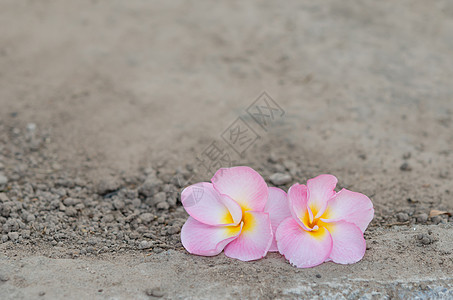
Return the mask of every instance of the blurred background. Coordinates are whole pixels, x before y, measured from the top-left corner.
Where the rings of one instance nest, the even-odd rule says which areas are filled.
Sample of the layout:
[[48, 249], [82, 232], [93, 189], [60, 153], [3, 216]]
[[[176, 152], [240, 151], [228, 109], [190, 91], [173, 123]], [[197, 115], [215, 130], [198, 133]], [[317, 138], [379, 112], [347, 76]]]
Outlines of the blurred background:
[[[65, 168], [86, 167], [86, 175], [93, 179], [106, 174], [131, 173], [149, 164], [168, 164], [175, 167], [196, 162], [196, 157], [214, 141], [233, 156], [234, 160], [259, 168], [271, 153], [277, 160], [295, 156], [300, 167], [307, 170], [306, 177], [321, 173], [336, 173], [348, 187], [354, 182], [364, 192], [383, 191], [380, 197], [400, 202], [418, 192], [420, 197], [452, 206], [446, 191], [452, 184], [453, 38], [453, 3], [449, 1], [355, 1], [339, 2], [287, 1], [283, 4], [271, 1], [137, 1], [24, 1], [2, 0], [0, 14], [0, 116], [2, 121], [25, 125], [31, 123], [51, 132], [51, 145]], [[239, 158], [221, 136], [238, 117], [242, 117], [261, 138]], [[264, 90], [286, 113], [265, 130], [256, 124], [246, 110]], [[430, 185], [421, 192], [418, 187]]]

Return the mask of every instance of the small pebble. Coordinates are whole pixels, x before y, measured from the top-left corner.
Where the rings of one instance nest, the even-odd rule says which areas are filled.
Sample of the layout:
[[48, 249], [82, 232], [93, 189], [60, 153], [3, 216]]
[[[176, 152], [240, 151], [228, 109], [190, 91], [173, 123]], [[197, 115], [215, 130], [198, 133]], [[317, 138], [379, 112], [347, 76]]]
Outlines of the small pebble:
[[97, 190], [98, 194], [103, 195], [107, 194], [108, 193], [119, 189], [120, 185], [120, 183], [119, 181], [112, 177], [108, 177], [103, 179], [102, 179], [97, 186]]
[[13, 240], [11, 241], [16, 241], [19, 237], [19, 233], [17, 232], [9, 232], [8, 235], [9, 239]]
[[273, 173], [269, 178], [271, 182], [275, 185], [284, 185], [290, 182], [291, 182], [292, 178], [289, 174], [279, 173]]
[[429, 235], [425, 234], [423, 234], [419, 235], [421, 234], [417, 235], [417, 237], [423, 245], [428, 245], [432, 243], [433, 241], [430, 237]]
[[150, 223], [153, 219], [154, 221], [154, 215], [150, 213], [144, 213], [142, 214], [141, 214], [139, 218], [145, 223]]
[[28, 132], [33, 132], [35, 131], [37, 127], [35, 123], [28, 123], [26, 128]]
[[165, 251], [161, 248], [157, 247], [153, 249], [153, 252], [157, 254], [162, 252]]
[[399, 222], [407, 222], [409, 219], [409, 217], [407, 213], [403, 213], [401, 212], [397, 214], [396, 217]]
[[442, 220], [443, 220], [441, 216], [435, 216], [431, 218], [432, 223], [436, 225], [442, 222]]
[[39, 292], [39, 296], [44, 296], [46, 293], [44, 291], [40, 291], [42, 292]]
[[171, 226], [168, 230], [168, 234], [171, 235], [176, 234], [180, 232], [180, 228], [177, 226]]
[[113, 207], [114, 205], [115, 209], [120, 210], [124, 208], [125, 206], [125, 204], [123, 200], [119, 199], [115, 199], [113, 202]]
[[155, 195], [154, 195], [153, 199], [154, 203], [159, 204], [157, 203], [165, 202], [166, 200], [166, 193], [164, 192], [160, 192]]
[[153, 244], [151, 241], [141, 241], [138, 247], [141, 250], [151, 248]]
[[29, 222], [33, 222], [35, 219], [35, 215], [31, 214], [28, 214], [26, 217], [26, 221]]
[[171, 207], [170, 206], [167, 202], [162, 202], [158, 203], [156, 207], [158, 208], [156, 209], [163, 210], [167, 210]]
[[9, 276], [5, 274], [0, 274], [0, 282], [5, 282], [9, 280]]
[[8, 183], [8, 178], [4, 175], [0, 173], [0, 186], [4, 185]]
[[63, 201], [64, 205], [69, 206], [73, 206], [78, 203], [77, 202], [75, 199], [74, 199], [70, 197], [67, 198]]
[[400, 166], [400, 170], [403, 171], [411, 171], [412, 169], [410, 165], [406, 162], [405, 162]]
[[67, 207], [65, 210], [65, 214], [68, 216], [72, 217], [77, 215], [77, 210], [73, 207]]
[[145, 294], [148, 296], [154, 297], [158, 297], [159, 298], [164, 296], [164, 292], [159, 288], [150, 288], [145, 290]]
[[420, 223], [426, 223], [428, 219], [428, 215], [425, 213], [421, 213], [423, 214], [419, 214], [416, 218], [417, 222]]

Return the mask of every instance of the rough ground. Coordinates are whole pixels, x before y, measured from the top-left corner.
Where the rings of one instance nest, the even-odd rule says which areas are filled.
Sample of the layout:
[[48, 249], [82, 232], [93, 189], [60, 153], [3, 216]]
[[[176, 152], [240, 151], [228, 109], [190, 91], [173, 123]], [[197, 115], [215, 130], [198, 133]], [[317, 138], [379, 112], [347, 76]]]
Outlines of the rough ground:
[[[453, 6], [450, 1], [310, 2], [251, 2], [227, 1], [215, 4], [207, 1], [23, 1], [3, 0], [0, 4], [0, 299], [105, 298], [109, 299], [188, 298], [338, 298], [359, 299], [392, 298], [453, 299], [453, 217], [446, 214], [430, 217], [431, 209], [453, 213], [453, 17]], [[271, 185], [279, 184], [284, 189], [322, 173], [335, 173], [341, 186], [369, 195], [377, 213], [365, 235], [368, 249], [362, 262], [345, 266], [329, 263], [310, 269], [296, 269], [274, 252], [261, 261], [245, 263], [220, 256], [208, 258], [188, 255], [180, 244], [179, 231], [187, 216], [179, 201], [179, 190], [189, 184], [208, 179], [214, 174], [197, 161], [213, 141], [236, 164], [246, 164], [258, 170]], [[240, 116], [261, 137], [240, 156], [222, 139], [222, 134]], [[265, 89], [286, 114], [269, 119], [265, 131], [245, 111]]]

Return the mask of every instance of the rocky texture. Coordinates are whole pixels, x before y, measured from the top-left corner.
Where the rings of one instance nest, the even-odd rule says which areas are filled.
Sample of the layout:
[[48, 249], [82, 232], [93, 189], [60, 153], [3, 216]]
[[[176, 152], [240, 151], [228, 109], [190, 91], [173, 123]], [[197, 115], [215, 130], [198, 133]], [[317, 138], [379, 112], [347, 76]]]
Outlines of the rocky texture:
[[[273, 252], [261, 261], [245, 263], [227, 258], [223, 254], [213, 257], [201, 257], [188, 254], [183, 251], [165, 250], [157, 254], [145, 256], [138, 252], [123, 254], [100, 254], [97, 258], [61, 259], [50, 259], [46, 257], [24, 255], [14, 256], [0, 255], [0, 298], [34, 298], [45, 290], [46, 297], [53, 299], [61, 298], [62, 293], [67, 298], [144, 299], [148, 297], [185, 298], [218, 298], [226, 299], [237, 298], [291, 299], [295, 298], [356, 299], [392, 298], [397, 299], [449, 299], [453, 297], [453, 281], [449, 272], [452, 265], [451, 258], [451, 241], [453, 241], [453, 225], [435, 226], [416, 226], [408, 228], [377, 229], [366, 235], [369, 244], [367, 252], [363, 260], [357, 264], [340, 266], [330, 262], [311, 269], [298, 269], [293, 267], [281, 256]], [[429, 242], [419, 242], [420, 235], [423, 240], [429, 236]], [[78, 287], [74, 282], [83, 282], [83, 288]]]

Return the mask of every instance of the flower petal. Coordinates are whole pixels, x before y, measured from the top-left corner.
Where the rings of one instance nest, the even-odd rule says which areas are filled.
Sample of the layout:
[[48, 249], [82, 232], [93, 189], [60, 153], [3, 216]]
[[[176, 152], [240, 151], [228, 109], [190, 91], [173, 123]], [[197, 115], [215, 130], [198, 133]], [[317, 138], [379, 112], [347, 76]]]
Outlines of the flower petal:
[[243, 216], [243, 226], [242, 231], [238, 238], [234, 240], [226, 246], [224, 252], [226, 256], [244, 261], [256, 260], [264, 257], [267, 253], [271, 245], [273, 239], [273, 235], [269, 215], [268, 213], [246, 211]]
[[243, 211], [258, 211], [262, 212], [268, 199], [268, 188], [263, 178], [254, 170], [249, 167], [243, 166], [227, 168], [222, 168], [217, 171], [211, 180], [217, 190], [222, 194], [226, 194], [238, 203], [241, 207]]
[[343, 220], [355, 224], [364, 232], [368, 225], [374, 217], [374, 212], [373, 205], [370, 199], [363, 194], [343, 189], [328, 202], [328, 206], [325, 212], [322, 216], [322, 220], [325, 222], [333, 222]]
[[204, 182], [202, 182], [190, 186], [184, 189], [181, 195], [181, 201], [185, 209], [192, 217], [201, 222], [208, 225], [238, 224], [242, 218], [242, 212], [240, 206], [236, 203], [232, 199], [225, 195], [221, 195], [218, 191], [214, 189], [213, 184]]
[[242, 229], [242, 225], [232, 226], [213, 226], [204, 224], [191, 217], [190, 216], [181, 229], [181, 241], [184, 247], [189, 253], [198, 255], [211, 256], [219, 254], [227, 244], [236, 239], [240, 234]]
[[353, 224], [343, 221], [338, 222], [328, 223], [319, 222], [318, 225], [325, 228], [329, 231], [333, 241], [332, 250], [329, 257], [333, 262], [344, 264], [350, 264], [358, 262], [363, 258], [366, 248], [366, 243], [360, 228]]
[[276, 231], [280, 223], [286, 218], [292, 216], [289, 207], [289, 203], [287, 198], [287, 194], [281, 189], [274, 187], [269, 187], [269, 194], [268, 201], [265, 207], [264, 211], [269, 213], [270, 220], [274, 237], [269, 251], [278, 251], [278, 250], [275, 238]]
[[310, 213], [309, 213], [307, 204], [308, 200], [307, 186], [296, 183], [288, 189], [288, 196], [289, 206], [291, 214], [296, 221], [304, 230], [311, 231], [307, 223]]
[[316, 231], [306, 231], [301, 228], [294, 218], [290, 217], [282, 222], [277, 229], [276, 238], [279, 251], [292, 264], [298, 267], [303, 268], [313, 267], [322, 263], [329, 257], [332, 247], [332, 239], [328, 230], [321, 227]]
[[327, 201], [336, 194], [334, 190], [338, 181], [336, 177], [332, 175], [327, 174], [323, 174], [318, 176], [307, 181], [308, 195], [308, 205], [313, 213], [314, 218], [319, 218], [327, 207]]

